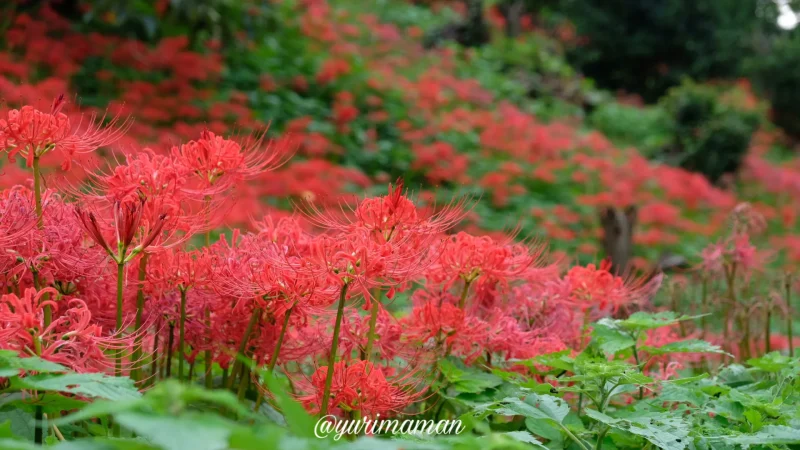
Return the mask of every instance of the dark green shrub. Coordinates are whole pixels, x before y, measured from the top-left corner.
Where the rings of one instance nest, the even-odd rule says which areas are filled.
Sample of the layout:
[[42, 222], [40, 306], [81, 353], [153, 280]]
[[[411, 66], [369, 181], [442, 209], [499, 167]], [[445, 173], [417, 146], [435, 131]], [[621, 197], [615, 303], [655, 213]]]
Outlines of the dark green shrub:
[[701, 85], [690, 82], [686, 82], [679, 87], [674, 88], [659, 102], [670, 117], [673, 139], [662, 155], [667, 161], [691, 171], [702, 173], [712, 182], [717, 183], [723, 175], [737, 172], [748, 149], [752, 135], [758, 127], [762, 118], [758, 107], [746, 108], [731, 94], [737, 88], [726, 86]]
[[[767, 25], [756, 12], [765, 8], [760, 0], [562, 0], [560, 10], [575, 25], [583, 43], [570, 52], [570, 60], [586, 74], [597, 80], [600, 87], [639, 93], [649, 102], [657, 100], [669, 88], [679, 84], [682, 78], [706, 79], [727, 76], [738, 71], [741, 59], [752, 52], [752, 36], [757, 28]], [[769, 26], [775, 29], [774, 20]]]
[[772, 120], [789, 133], [796, 136], [800, 136], [800, 88], [800, 73], [797, 69], [800, 65], [800, 31], [796, 30], [774, 37], [771, 43], [765, 44], [770, 50], [758, 56], [750, 58], [746, 63], [746, 71], [750, 76], [757, 90], [764, 95], [772, 103]]

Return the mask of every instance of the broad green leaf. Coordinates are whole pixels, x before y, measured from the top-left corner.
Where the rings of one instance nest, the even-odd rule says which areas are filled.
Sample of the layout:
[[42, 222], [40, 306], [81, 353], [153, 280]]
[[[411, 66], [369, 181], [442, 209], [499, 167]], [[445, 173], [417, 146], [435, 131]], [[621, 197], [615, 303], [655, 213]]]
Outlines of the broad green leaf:
[[8, 439], [4, 439], [0, 438], [0, 449], [5, 450], [40, 450], [43, 448], [28, 442], [16, 440]]
[[755, 410], [751, 409], [745, 411], [743, 415], [752, 428], [752, 431], [756, 432], [760, 430], [763, 426], [763, 422], [761, 413]]
[[563, 371], [573, 371], [574, 367], [574, 360], [569, 356], [570, 352], [569, 350], [563, 350], [563, 351], [540, 355], [528, 360], [510, 361], [530, 367], [535, 373], [545, 373], [549, 371], [542, 371], [536, 366], [544, 366]]
[[286, 380], [280, 379], [268, 373], [262, 375], [262, 379], [267, 385], [270, 391], [274, 397], [278, 408], [283, 414], [290, 430], [297, 436], [311, 438], [315, 438], [314, 430], [317, 420], [309, 415], [302, 405], [289, 396], [288, 384]]
[[792, 444], [800, 444], [800, 428], [796, 428], [778, 425], [766, 425], [759, 432], [752, 434], [744, 434], [736, 436], [729, 436], [721, 437], [720, 440], [727, 443], [735, 444], [744, 446], [749, 445], [769, 445]]
[[746, 363], [758, 369], [768, 372], [776, 373], [786, 369], [792, 369], [796, 371], [800, 371], [800, 359], [782, 355], [778, 352], [772, 352], [757, 358], [749, 359]]
[[738, 364], [731, 364], [720, 371], [718, 378], [727, 385], [733, 387], [737, 387], [755, 382], [752, 374], [743, 366]]
[[542, 395], [530, 394], [524, 401], [514, 397], [510, 397], [505, 399], [500, 402], [499, 406], [494, 408], [495, 412], [502, 415], [520, 415], [528, 418], [541, 419], [548, 419], [560, 424], [563, 422], [564, 418], [569, 412], [569, 407], [566, 402], [559, 398], [547, 395]]
[[642, 346], [641, 350], [648, 353], [653, 356], [658, 355], [677, 353], [712, 353], [723, 354], [733, 356], [721, 349], [721, 347], [702, 340], [691, 339], [682, 341], [670, 343], [660, 347]]
[[632, 337], [627, 333], [620, 330], [616, 325], [613, 320], [607, 319], [603, 319], [595, 324], [592, 331], [592, 342], [602, 351], [608, 355], [614, 355], [624, 350], [632, 348], [636, 343]]
[[261, 419], [262, 417], [254, 413], [248, 408], [238, 401], [237, 397], [230, 392], [225, 390], [208, 390], [196, 385], [191, 385], [183, 384], [175, 380], [168, 380], [161, 383], [145, 397], [148, 399], [157, 392], [164, 392], [170, 403], [175, 401], [174, 397], [179, 397], [179, 399], [187, 404], [206, 403], [227, 408], [230, 411], [235, 412], [242, 418]]
[[125, 400], [139, 398], [141, 395], [130, 378], [124, 377], [114, 377], [98, 373], [87, 373], [83, 374], [69, 373], [61, 375], [41, 375], [29, 376], [16, 380], [11, 384], [14, 386], [42, 391], [52, 391], [69, 393], [92, 398], [100, 398], [110, 400]]
[[13, 434], [11, 428], [11, 420], [7, 420], [3, 422], [0, 422], [0, 439], [9, 438], [13, 437]]
[[525, 402], [534, 406], [543, 412], [544, 412], [547, 417], [561, 424], [571, 408], [563, 399], [548, 395], [539, 395], [533, 394], [525, 398]]
[[556, 389], [551, 383], [538, 383], [535, 379], [527, 377], [517, 372], [509, 372], [496, 368], [492, 368], [492, 374], [493, 374], [508, 382], [525, 390], [525, 391], [540, 394], [546, 394], [553, 393]]
[[511, 416], [516, 415], [520, 415], [526, 417], [541, 419], [551, 419], [545, 412], [517, 398], [512, 397], [504, 400], [499, 404], [503, 406], [496, 407], [494, 410], [498, 414]]
[[515, 431], [511, 432], [502, 433], [503, 435], [508, 436], [518, 441], [530, 444], [538, 448], [548, 449], [530, 433], [526, 431]]
[[696, 406], [701, 406], [707, 401], [708, 397], [700, 390], [682, 385], [671, 383], [664, 383], [660, 394], [658, 398], [663, 401], [668, 402], [676, 402], [687, 403]]
[[681, 321], [695, 319], [703, 316], [702, 315], [694, 316], [679, 316], [674, 312], [667, 311], [663, 312], [653, 313], [639, 312], [633, 313], [630, 317], [624, 320], [619, 320], [613, 321], [621, 328], [630, 331], [641, 331], [653, 329], [671, 325]]
[[31, 372], [33, 371], [41, 373], [68, 372], [67, 368], [59, 364], [48, 361], [35, 356], [30, 356], [21, 358], [14, 352], [5, 350], [0, 352], [0, 376], [5, 377], [9, 377], [18, 375], [20, 370]]
[[479, 393], [491, 388], [499, 386], [504, 381], [499, 376], [484, 372], [468, 367], [460, 367], [448, 359], [438, 361], [439, 368], [447, 380], [457, 392], [474, 393]]
[[73, 441], [62, 442], [52, 447], [54, 450], [160, 450], [160, 448], [149, 444], [141, 439], [115, 438], [117, 439], [100, 438], [96, 439], [84, 439]]
[[647, 417], [620, 419], [614, 418], [595, 410], [588, 409], [584, 412], [588, 417], [621, 431], [630, 433], [645, 439], [658, 448], [666, 450], [684, 450], [688, 442], [689, 428], [687, 424], [680, 419], [668, 416], [660, 417]]
[[552, 443], [553, 442], [559, 443], [563, 441], [562, 431], [560, 427], [554, 426], [551, 421], [545, 419], [527, 418], [525, 420], [526, 428], [533, 434], [546, 439]]
[[228, 439], [236, 425], [217, 416], [210, 415], [188, 414], [176, 417], [164, 416], [156, 416], [149, 414], [130, 411], [116, 414], [113, 418], [123, 427], [136, 433], [164, 450], [226, 450], [228, 446]]
[[35, 427], [35, 421], [33, 415], [21, 409], [16, 408], [8, 411], [0, 411], [0, 423], [7, 423], [11, 434], [16, 438], [33, 439]]
[[93, 418], [103, 418], [115, 414], [133, 410], [140, 407], [145, 404], [145, 400], [141, 398], [137, 399], [120, 401], [106, 401], [100, 400], [90, 403], [80, 410], [54, 420], [53, 422], [58, 426], [75, 423], [83, 420], [87, 420]]
[[689, 384], [705, 379], [709, 377], [709, 373], [704, 373], [697, 376], [679, 378], [667, 380], [661, 382], [667, 384], [680, 385], [684, 385]]

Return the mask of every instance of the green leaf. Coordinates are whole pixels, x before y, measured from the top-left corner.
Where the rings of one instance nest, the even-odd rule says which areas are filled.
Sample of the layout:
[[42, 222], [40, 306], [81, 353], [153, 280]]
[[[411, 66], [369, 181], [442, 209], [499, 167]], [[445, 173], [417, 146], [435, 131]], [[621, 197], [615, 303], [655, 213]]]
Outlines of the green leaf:
[[728, 443], [742, 445], [768, 445], [791, 444], [800, 444], [800, 429], [786, 426], [776, 425], [766, 425], [759, 432], [747, 435], [729, 436], [722, 437], [721, 440]]
[[154, 415], [130, 411], [116, 414], [115, 419], [120, 425], [143, 437], [165, 450], [226, 450], [228, 446], [228, 440], [235, 425], [219, 417], [210, 415], [188, 414], [176, 417]]
[[139, 398], [141, 395], [130, 378], [124, 377], [113, 377], [99, 373], [87, 373], [81, 374], [70, 373], [62, 375], [40, 375], [30, 376], [14, 381], [11, 386], [42, 391], [54, 391], [74, 394], [92, 398], [100, 398], [110, 400], [126, 400]]
[[702, 317], [702, 315], [694, 316], [678, 316], [676, 313], [669, 311], [655, 313], [637, 312], [633, 314], [627, 319], [614, 321], [620, 328], [630, 331], [641, 331], [663, 327], [672, 325], [678, 322], [686, 320], [690, 320]]
[[51, 448], [58, 450], [162, 450], [139, 439], [135, 439], [117, 438], [113, 439], [103, 438], [85, 439], [74, 441], [66, 441], [60, 443]]
[[457, 365], [449, 359], [439, 360], [438, 364], [441, 371], [447, 380], [453, 387], [456, 391], [466, 393], [479, 393], [491, 388], [499, 386], [504, 381], [499, 376], [477, 370], [473, 368], [465, 367], [461, 364]]
[[33, 415], [20, 409], [12, 409], [9, 411], [0, 411], [0, 423], [8, 424], [8, 429], [12, 436], [19, 438], [24, 438], [32, 440], [34, 436], [35, 422]]
[[9, 438], [13, 437], [13, 434], [11, 428], [11, 420], [7, 420], [3, 422], [0, 422], [0, 439], [5, 438]]
[[41, 450], [42, 447], [27, 442], [9, 439], [4, 439], [0, 438], [0, 449], [7, 450]]
[[533, 405], [545, 413], [546, 416], [560, 424], [569, 412], [570, 408], [566, 401], [560, 398], [548, 395], [539, 395], [533, 394], [525, 398], [525, 402]]
[[41, 373], [68, 372], [68, 368], [59, 364], [48, 361], [35, 356], [20, 358], [15, 352], [4, 350], [0, 352], [0, 377], [8, 377], [17, 376], [20, 370], [31, 372], [33, 371]]
[[555, 388], [551, 383], [538, 383], [535, 379], [527, 377], [517, 372], [509, 372], [496, 368], [492, 368], [492, 374], [496, 375], [505, 381], [521, 388], [527, 391], [539, 394], [548, 394], [554, 392]]
[[622, 351], [633, 347], [636, 343], [632, 337], [627, 333], [621, 331], [611, 319], [603, 319], [595, 324], [592, 331], [592, 342], [596, 344], [601, 351], [608, 355], [614, 355]]
[[662, 381], [662, 383], [668, 384], [679, 385], [684, 385], [689, 384], [705, 379], [709, 377], [709, 373], [704, 373], [696, 376], [680, 378]]
[[316, 419], [310, 416], [302, 405], [289, 396], [288, 380], [280, 379], [269, 373], [263, 373], [262, 378], [275, 398], [277, 408], [282, 411], [291, 432], [298, 436], [312, 438], [317, 438], [314, 434], [314, 428], [316, 424]]
[[529, 418], [551, 420], [560, 425], [569, 412], [569, 406], [565, 401], [559, 398], [547, 395], [542, 395], [530, 394], [524, 401], [514, 397], [510, 397], [505, 399], [500, 402], [498, 407], [495, 408], [495, 412], [502, 415], [520, 415]]
[[543, 371], [537, 366], [543, 366], [548, 367], [562, 371], [574, 371], [574, 360], [569, 356], [570, 350], [565, 350], [537, 356], [531, 359], [525, 360], [515, 360], [509, 361], [530, 367], [535, 373], [545, 373], [548, 371]]
[[689, 429], [688, 425], [678, 418], [667, 416], [643, 417], [622, 419], [614, 418], [595, 410], [587, 409], [584, 413], [589, 417], [620, 431], [629, 433], [644, 438], [658, 448], [666, 450], [685, 450], [688, 441]]
[[145, 404], [144, 400], [140, 398], [138, 399], [112, 402], [110, 401], [95, 401], [90, 403], [80, 410], [52, 421], [58, 426], [75, 423], [79, 421], [95, 418], [101, 418], [118, 413], [133, 410]]
[[800, 371], [800, 360], [797, 358], [793, 358], [783, 355], [778, 352], [772, 352], [758, 358], [748, 359], [747, 364], [766, 372], [776, 373], [786, 369], [791, 369], [795, 371]]
[[642, 346], [641, 350], [646, 352], [653, 356], [666, 354], [679, 353], [711, 353], [724, 354], [730, 356], [730, 354], [721, 349], [721, 347], [702, 340], [692, 339], [681, 341], [673, 342], [660, 347]]
[[526, 428], [533, 434], [546, 439], [552, 443], [563, 443], [563, 438], [561, 429], [553, 425], [550, 420], [544, 419], [526, 418], [525, 421]]
[[518, 441], [534, 445], [535, 447], [547, 449], [545, 446], [530, 433], [526, 431], [514, 431], [510, 432], [502, 433], [503, 435], [508, 436]]
[[750, 409], [745, 411], [743, 415], [749, 424], [751, 425], [752, 431], [757, 432], [762, 428], [763, 424], [762, 417], [761, 413], [752, 409]]

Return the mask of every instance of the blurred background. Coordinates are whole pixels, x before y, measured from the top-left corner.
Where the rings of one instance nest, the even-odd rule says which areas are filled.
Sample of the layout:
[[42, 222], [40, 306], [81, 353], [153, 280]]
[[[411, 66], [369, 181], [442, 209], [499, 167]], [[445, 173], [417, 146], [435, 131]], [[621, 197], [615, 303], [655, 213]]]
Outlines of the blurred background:
[[[106, 154], [147, 147], [162, 153], [208, 129], [223, 134], [268, 130], [276, 140], [290, 139], [298, 152], [291, 163], [254, 181], [242, 192], [228, 224], [245, 225], [251, 215], [270, 210], [289, 211], [293, 200], [306, 199], [324, 207], [349, 196], [385, 192], [387, 184], [401, 176], [422, 202], [445, 202], [464, 194], [478, 198], [464, 228], [538, 238], [571, 262], [588, 263], [609, 255], [620, 265], [648, 269], [660, 264], [693, 264], [705, 246], [726, 232], [731, 211], [740, 202], [749, 202], [768, 224], [758, 242], [774, 250], [771, 262], [788, 269], [800, 261], [800, 237], [797, 218], [800, 194], [800, 163], [796, 157], [800, 125], [800, 33], [797, 29], [800, 4], [787, 0], [100, 0], [2, 0], [0, 8], [0, 110], [27, 104], [48, 105], [63, 92], [71, 101], [67, 113], [77, 117], [89, 114], [131, 115], [136, 119], [124, 141]], [[3, 161], [2, 185], [30, 183], [28, 172]], [[47, 170], [51, 177], [62, 176], [56, 159]], [[78, 166], [68, 176], [81, 177]]]

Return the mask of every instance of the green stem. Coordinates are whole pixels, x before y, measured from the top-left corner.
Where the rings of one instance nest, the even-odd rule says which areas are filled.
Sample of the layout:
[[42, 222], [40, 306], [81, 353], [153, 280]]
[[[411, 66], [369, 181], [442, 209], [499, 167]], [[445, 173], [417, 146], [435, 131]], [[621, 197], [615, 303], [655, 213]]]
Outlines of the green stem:
[[581, 331], [581, 345], [583, 349], [588, 345], [590, 341], [590, 337], [587, 332], [589, 327], [591, 316], [591, 308], [587, 308], [584, 314], [583, 324]]
[[244, 334], [240, 343], [236, 361], [234, 363], [233, 369], [226, 388], [231, 389], [239, 373], [242, 364], [239, 359], [245, 356], [245, 351], [250, 338], [250, 336], [255, 326], [257, 321], [261, 314], [261, 309], [257, 307], [254, 309]]
[[137, 293], [137, 308], [135, 322], [135, 331], [137, 334], [134, 348], [135, 374], [134, 380], [140, 381], [143, 377], [143, 364], [139, 361], [142, 357], [142, 341], [143, 337], [140, 331], [143, 322], [144, 300], [144, 285], [146, 278], [146, 271], [148, 260], [148, 254], [144, 253], [141, 257], [139, 267]]
[[183, 374], [184, 376], [185, 349], [185, 333], [186, 311], [186, 306], [187, 290], [181, 287], [180, 289], [180, 314], [179, 331], [178, 354], [178, 379], [180, 382], [184, 382]]
[[[123, 316], [123, 304], [124, 282], [125, 271], [124, 270], [124, 262], [117, 263], [117, 288], [116, 311], [116, 330], [120, 335], [122, 332]], [[116, 353], [116, 376], [122, 376], [122, 364], [123, 350], [119, 349]]]
[[[44, 417], [43, 413], [43, 409], [42, 405], [37, 405], [35, 408], [34, 440], [36, 445], [43, 445], [44, 439], [42, 422]], [[34, 351], [37, 356], [41, 355], [41, 342], [39, 336], [34, 335], [33, 338], [34, 347]]]
[[595, 448], [595, 450], [599, 450], [602, 449], [602, 443], [605, 436], [608, 431], [609, 431], [610, 427], [607, 426], [599, 433], [597, 441]]
[[[735, 289], [735, 282], [736, 264], [734, 263], [729, 268], [725, 268], [726, 279], [727, 283], [729, 304], [725, 306], [724, 320], [725, 320], [723, 332], [723, 338], [727, 344], [730, 340], [730, 323], [731, 315], [737, 304], [737, 299]], [[728, 345], [728, 349], [732, 354], [732, 346]]]
[[343, 314], [347, 291], [349, 285], [346, 283], [341, 289], [336, 318], [333, 334], [331, 348], [330, 352], [321, 408], [320, 411], [321, 416], [327, 415], [329, 399], [334, 371], [334, 366], [337, 356], [339, 336]]
[[[638, 353], [637, 344], [639, 337], [640, 336], [636, 335], [634, 340], [634, 344], [632, 350], [635, 361], [638, 369], [640, 373], [643, 371], [643, 367], [641, 365]], [[639, 388], [639, 400], [643, 399], [644, 393], [643, 387], [641, 385]]]
[[156, 330], [158, 331], [155, 335], [154, 339], [152, 359], [152, 367], [151, 376], [152, 378], [151, 383], [155, 383], [158, 377], [159, 373], [159, 353], [160, 323], [160, 318], [159, 321], [156, 325]]
[[369, 326], [368, 338], [364, 356], [365, 361], [369, 362], [371, 359], [374, 342], [377, 337], [376, 330], [377, 319], [379, 314], [381, 305], [380, 303], [381, 291], [378, 290], [372, 305]]
[[34, 192], [35, 204], [35, 209], [37, 217], [37, 226], [39, 229], [43, 229], [43, 209], [42, 205], [41, 182], [41, 176], [38, 156], [34, 156], [33, 161]]
[[[45, 329], [51, 324], [52, 320], [52, 312], [50, 306], [46, 305], [44, 309], [44, 315], [43, 319], [44, 321], [43, 325], [44, 325], [43, 329]], [[34, 287], [37, 291], [42, 288], [41, 283], [36, 270], [32, 270], [32, 275]], [[41, 302], [47, 301], [49, 297], [49, 294], [44, 294], [41, 299]]]
[[292, 311], [294, 306], [293, 306], [287, 310], [285, 314], [284, 319], [280, 333], [274, 350], [269, 362], [268, 369], [269, 373], [271, 374], [276, 364], [282, 345], [289, 322]]
[[165, 365], [165, 378], [171, 378], [174, 341], [174, 323], [170, 322], [169, 327], [169, 335], [167, 345]]
[[702, 339], [705, 340], [707, 335], [708, 329], [707, 318], [706, 314], [708, 314], [708, 301], [707, 303], [708, 295], [708, 278], [705, 276], [703, 276], [701, 292], [701, 296], [702, 312], [703, 316], [701, 317]]
[[248, 366], [243, 364], [241, 371], [241, 377], [238, 388], [237, 397], [240, 402], [244, 400], [246, 392], [250, 382], [249, 371]]
[[460, 297], [458, 307], [463, 310], [465, 308], [467, 295], [471, 282], [472, 281], [465, 281], [465, 284]]
[[584, 443], [575, 436], [567, 427], [562, 424], [559, 424], [568, 437], [574, 441], [582, 450], [589, 450]]
[[793, 327], [792, 296], [792, 284], [791, 275], [787, 274], [785, 283], [786, 295], [786, 300], [788, 312], [787, 317], [787, 335], [789, 343], [789, 353], [790, 357], [794, 357]]
[[43, 408], [40, 404], [35, 407], [35, 412], [34, 437], [34, 443], [37, 445], [42, 446], [44, 441], [43, 432], [43, 428], [42, 424], [43, 420]]
[[771, 348], [771, 311], [772, 305], [768, 302], [766, 312], [765, 335], [765, 352], [770, 354]]
[[213, 382], [212, 371], [213, 365], [212, 352], [210, 346], [212, 341], [211, 328], [210, 309], [206, 307], [205, 312], [205, 319], [206, 325], [208, 332], [208, 340], [207, 344], [208, 348], [204, 353], [205, 373], [205, 385], [207, 389], [211, 389], [213, 386]]

